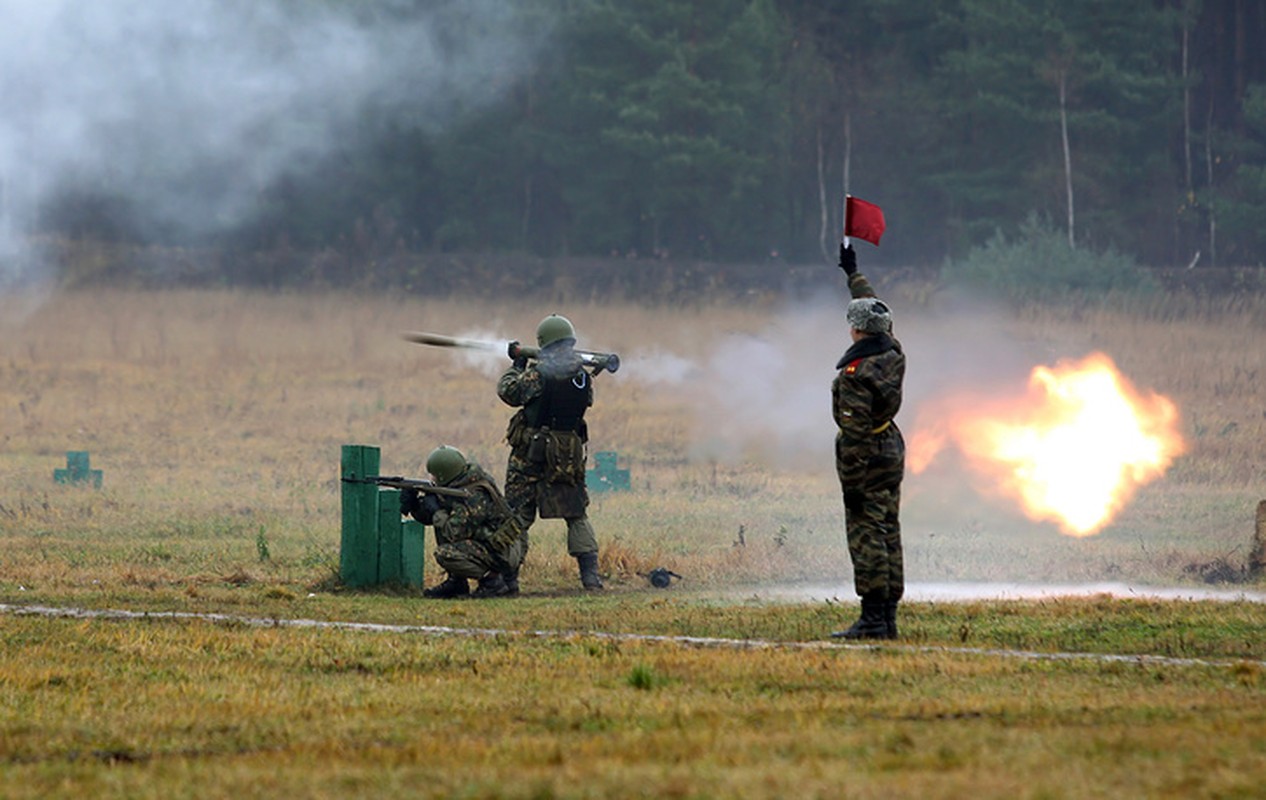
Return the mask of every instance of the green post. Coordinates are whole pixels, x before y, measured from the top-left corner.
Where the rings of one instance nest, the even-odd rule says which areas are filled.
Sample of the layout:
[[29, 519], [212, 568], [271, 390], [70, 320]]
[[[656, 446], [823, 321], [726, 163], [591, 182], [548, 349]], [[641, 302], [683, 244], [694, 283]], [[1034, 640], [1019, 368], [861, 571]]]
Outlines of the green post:
[[[378, 565], [379, 490], [377, 485], [342, 482], [342, 525], [340, 555], [340, 574], [344, 585], [355, 588], [371, 586], [379, 582]], [[341, 469], [343, 478], [359, 478], [379, 474], [380, 452], [379, 447], [359, 445], [343, 445], [342, 450]]]
[[423, 585], [424, 571], [425, 536], [426, 526], [415, 520], [410, 519], [404, 521], [402, 527], [402, 544], [403, 580], [407, 586], [420, 589]]
[[402, 534], [402, 522], [400, 510], [400, 489], [384, 488], [378, 493], [378, 583], [382, 584], [403, 583]]

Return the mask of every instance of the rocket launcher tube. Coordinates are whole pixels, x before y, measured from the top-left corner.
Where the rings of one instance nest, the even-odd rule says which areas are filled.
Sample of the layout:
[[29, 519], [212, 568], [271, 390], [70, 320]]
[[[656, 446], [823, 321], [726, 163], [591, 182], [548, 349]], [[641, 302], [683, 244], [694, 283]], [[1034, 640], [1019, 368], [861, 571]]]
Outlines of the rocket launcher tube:
[[[524, 357], [530, 359], [539, 358], [540, 348], [522, 345], [512, 342], [508, 345], [495, 342], [457, 338], [438, 334], [419, 332], [406, 332], [401, 335], [406, 341], [433, 346], [482, 350], [508, 353], [511, 358]], [[595, 374], [604, 370], [613, 373], [618, 370], [620, 363], [619, 355], [612, 353], [602, 353], [578, 349], [574, 351], [584, 366], [593, 370]]]
[[[614, 373], [618, 370], [620, 363], [619, 355], [612, 353], [601, 353], [576, 349], [574, 351], [585, 367], [593, 369], [595, 374], [604, 370]], [[524, 357], [531, 359], [539, 358], [540, 348], [531, 346], [526, 346], [512, 343], [507, 351], [511, 358]]]

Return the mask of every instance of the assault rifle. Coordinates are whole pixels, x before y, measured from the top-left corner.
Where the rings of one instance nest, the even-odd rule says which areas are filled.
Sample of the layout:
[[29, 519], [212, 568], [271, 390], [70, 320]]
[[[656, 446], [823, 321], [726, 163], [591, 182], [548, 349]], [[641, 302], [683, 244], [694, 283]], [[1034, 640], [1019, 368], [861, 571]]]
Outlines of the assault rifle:
[[413, 489], [420, 493], [461, 498], [469, 498], [471, 493], [467, 489], [438, 486], [433, 482], [428, 480], [410, 479], [399, 476], [387, 476], [373, 475], [358, 478], [352, 477], [343, 477], [342, 482], [361, 484], [374, 484], [381, 487], [387, 487], [401, 489]]

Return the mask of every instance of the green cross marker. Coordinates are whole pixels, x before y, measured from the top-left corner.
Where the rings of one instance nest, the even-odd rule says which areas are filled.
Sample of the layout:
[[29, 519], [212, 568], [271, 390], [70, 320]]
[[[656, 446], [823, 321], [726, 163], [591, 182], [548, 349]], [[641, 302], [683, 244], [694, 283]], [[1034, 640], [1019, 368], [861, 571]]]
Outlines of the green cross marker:
[[90, 459], [88, 451], [67, 451], [67, 469], [55, 469], [53, 475], [55, 482], [62, 484], [79, 484], [91, 482], [95, 488], [101, 488], [103, 476], [102, 469], [90, 469]]
[[595, 467], [587, 472], [586, 481], [587, 488], [592, 492], [615, 491], [627, 491], [631, 490], [630, 470], [617, 468], [618, 454], [612, 450], [594, 453]]

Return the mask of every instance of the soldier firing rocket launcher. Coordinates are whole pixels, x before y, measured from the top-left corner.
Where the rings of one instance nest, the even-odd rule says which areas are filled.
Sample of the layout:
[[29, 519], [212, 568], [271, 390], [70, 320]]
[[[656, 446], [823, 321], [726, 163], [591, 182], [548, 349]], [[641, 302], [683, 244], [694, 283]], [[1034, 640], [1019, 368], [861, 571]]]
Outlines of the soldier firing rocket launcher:
[[[442, 347], [451, 347], [499, 352], [506, 352], [511, 359], [522, 357], [534, 360], [539, 357], [540, 348], [522, 345], [515, 341], [504, 344], [487, 341], [456, 338], [438, 334], [419, 332], [407, 332], [402, 335], [405, 340], [420, 344]], [[618, 369], [620, 364], [619, 355], [612, 353], [601, 353], [576, 349], [575, 353], [581, 360], [582, 364], [595, 375], [605, 370], [614, 374]]]

